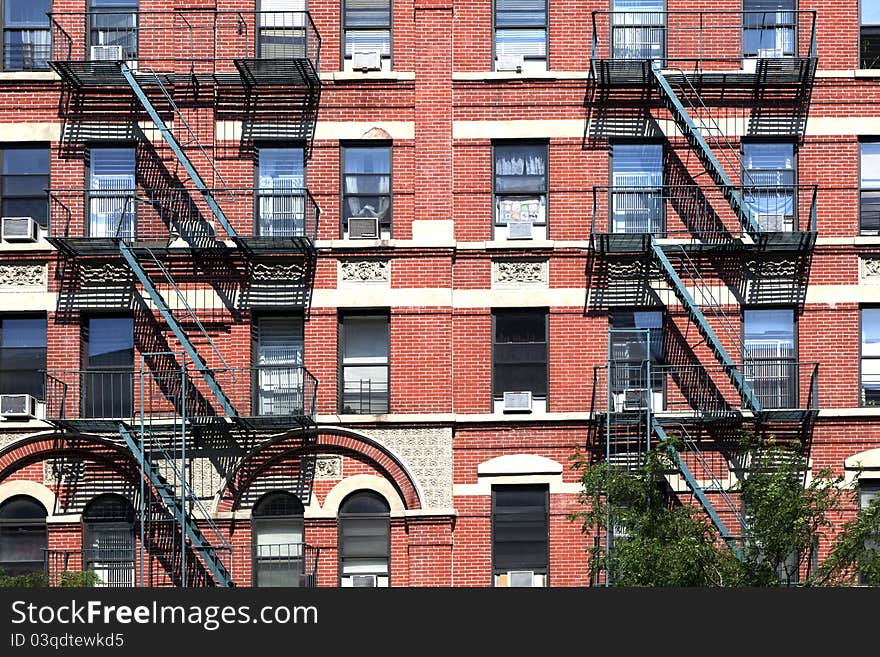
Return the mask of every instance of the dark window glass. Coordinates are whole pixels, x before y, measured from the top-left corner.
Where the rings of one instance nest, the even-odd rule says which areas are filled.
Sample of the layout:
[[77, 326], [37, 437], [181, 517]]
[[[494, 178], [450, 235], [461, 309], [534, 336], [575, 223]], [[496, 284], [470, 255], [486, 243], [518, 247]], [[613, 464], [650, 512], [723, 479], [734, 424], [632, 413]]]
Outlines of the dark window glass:
[[342, 582], [344, 586], [357, 586], [356, 576], [376, 576], [375, 586], [388, 586], [390, 554], [390, 507], [383, 497], [375, 493], [367, 491], [361, 491], [352, 494], [344, 500], [340, 507], [339, 528], [339, 539]]
[[286, 492], [275, 492], [264, 496], [253, 509], [253, 533], [254, 585], [258, 587], [298, 587], [304, 585], [305, 547], [303, 541], [303, 504], [293, 495]]
[[861, 363], [860, 367], [861, 379], [861, 404], [865, 406], [880, 407], [880, 308], [863, 308], [861, 312]]
[[350, 315], [343, 317], [341, 329], [341, 338], [343, 346], [342, 361], [342, 394], [341, 413], [389, 413], [389, 319], [387, 315], [372, 316]]
[[860, 150], [860, 232], [864, 234], [880, 234], [880, 142], [861, 142]]
[[3, 66], [6, 71], [48, 69], [48, 61], [51, 57], [51, 34], [49, 18], [47, 12], [51, 11], [51, 0], [3, 0], [3, 19], [4, 51]]
[[867, 69], [873, 69], [880, 68], [880, 0], [860, 0], [860, 68]]
[[40, 400], [44, 399], [44, 371], [46, 366], [47, 323], [45, 318], [0, 319], [0, 394], [29, 394]]
[[493, 544], [493, 571], [495, 575], [521, 570], [533, 571], [537, 574], [547, 574], [549, 558], [549, 525], [548, 490], [546, 486], [494, 486], [493, 491], [492, 538]]
[[547, 167], [548, 149], [546, 144], [517, 143], [513, 144], [497, 144], [493, 147], [494, 169], [495, 217], [496, 233], [502, 236], [514, 236], [513, 228], [509, 228], [507, 232], [498, 229], [511, 223], [538, 226], [546, 225], [546, 214], [548, 179]]
[[378, 218], [379, 229], [383, 236], [390, 236], [391, 226], [391, 146], [371, 147], [352, 146], [343, 148], [343, 231], [350, 236], [356, 236], [349, 219], [356, 218], [370, 219]]
[[795, 336], [794, 311], [789, 309], [764, 309], [760, 310], [745, 310], [743, 317], [743, 332], [746, 363], [744, 369], [745, 378], [751, 386], [762, 407], [772, 409], [796, 407], [798, 396], [798, 372]]
[[775, 58], [795, 56], [797, 46], [796, 39], [797, 27], [796, 0], [744, 0], [743, 5], [743, 57]]
[[547, 310], [503, 310], [494, 313], [493, 358], [493, 394], [495, 398], [502, 398], [504, 393], [510, 391], [531, 391], [533, 396], [543, 398], [547, 396], [547, 380], [548, 374], [547, 353]]
[[135, 514], [132, 505], [124, 498], [115, 494], [101, 494], [88, 504], [83, 513], [83, 561], [86, 568], [94, 570], [104, 585], [112, 587], [134, 587], [135, 563], [135, 551], [134, 528]]
[[132, 412], [134, 352], [133, 318], [90, 318], [86, 326], [85, 371], [82, 376], [83, 411], [84, 417], [99, 418], [129, 418]]
[[351, 60], [355, 52], [378, 51], [382, 60], [390, 60], [391, 52], [392, 19], [391, 0], [343, 0], [344, 60]]
[[[859, 481], [859, 507], [860, 511], [866, 509], [870, 503], [880, 498], [880, 479], [866, 479], [863, 474]], [[880, 534], [866, 540], [865, 545], [866, 549], [880, 550]], [[860, 584], [867, 585], [876, 585], [876, 582], [869, 582], [865, 574], [860, 572], [859, 576]]]
[[0, 183], [0, 211], [3, 217], [17, 217], [26, 216], [31, 217], [45, 228], [48, 220], [48, 199], [46, 190], [49, 186], [49, 147], [26, 147], [24, 148], [5, 148], [0, 151], [0, 158], [2, 158], [2, 179]]
[[42, 571], [44, 564], [44, 550], [48, 544], [46, 523], [47, 511], [36, 499], [22, 495], [11, 497], [0, 505], [0, 571], [8, 575], [15, 575]]
[[546, 0], [495, 0], [495, 47], [496, 69], [507, 70], [514, 68], [513, 62], [524, 70], [547, 70], [547, 7]]

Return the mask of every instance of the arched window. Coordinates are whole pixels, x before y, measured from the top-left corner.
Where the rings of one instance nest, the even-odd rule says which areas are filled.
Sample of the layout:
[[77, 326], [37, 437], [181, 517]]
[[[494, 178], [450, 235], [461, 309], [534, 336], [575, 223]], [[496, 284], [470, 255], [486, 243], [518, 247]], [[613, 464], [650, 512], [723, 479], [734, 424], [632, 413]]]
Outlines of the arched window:
[[134, 536], [135, 512], [129, 501], [117, 494], [102, 494], [93, 499], [86, 507], [83, 513], [83, 568], [95, 570], [104, 585], [112, 587], [129, 587], [134, 585], [135, 543]]
[[44, 570], [44, 550], [48, 544], [46, 520], [47, 511], [39, 501], [27, 495], [19, 495], [10, 498], [0, 505], [0, 571], [8, 575], [16, 575]]
[[390, 538], [390, 508], [388, 502], [379, 494], [369, 491], [357, 491], [345, 498], [340, 506], [339, 523], [340, 585], [344, 587], [389, 586]]
[[305, 548], [303, 540], [303, 517], [304, 509], [300, 500], [289, 492], [278, 491], [265, 494], [252, 509], [253, 585], [259, 587], [299, 587], [308, 585], [306, 578], [312, 575], [304, 570], [305, 556]]

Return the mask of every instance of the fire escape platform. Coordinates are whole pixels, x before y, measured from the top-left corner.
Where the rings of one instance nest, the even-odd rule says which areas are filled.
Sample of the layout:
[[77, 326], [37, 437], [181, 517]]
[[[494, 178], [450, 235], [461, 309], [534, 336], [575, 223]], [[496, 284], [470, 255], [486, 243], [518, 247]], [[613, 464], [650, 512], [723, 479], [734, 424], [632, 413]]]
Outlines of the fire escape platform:
[[239, 72], [242, 83], [249, 87], [272, 86], [294, 87], [303, 86], [312, 89], [320, 87], [320, 78], [313, 61], [308, 58], [278, 59], [257, 58], [235, 59], [234, 63]]

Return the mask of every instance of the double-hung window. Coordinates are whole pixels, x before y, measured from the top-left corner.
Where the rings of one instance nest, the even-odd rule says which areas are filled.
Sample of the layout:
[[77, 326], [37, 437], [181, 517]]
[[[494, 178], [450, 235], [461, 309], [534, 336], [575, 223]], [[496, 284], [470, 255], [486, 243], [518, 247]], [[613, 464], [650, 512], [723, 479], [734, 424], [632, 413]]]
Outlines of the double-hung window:
[[11, 147], [0, 149], [0, 159], [2, 159], [2, 178], [0, 178], [0, 213], [4, 217], [29, 217], [45, 228], [48, 222], [48, 200], [46, 190], [49, 186], [49, 166], [50, 154], [48, 146], [30, 146], [26, 147]]
[[664, 410], [665, 378], [662, 366], [665, 361], [664, 328], [664, 313], [660, 311], [646, 310], [641, 311], [615, 310], [610, 315], [610, 338], [612, 353], [610, 379], [612, 398], [615, 412], [640, 411], [646, 409], [649, 402], [653, 411]]
[[392, 229], [391, 160], [391, 145], [382, 146], [346, 146], [342, 148], [343, 190], [343, 237], [350, 239], [390, 239]]
[[44, 378], [43, 371], [46, 367], [47, 339], [47, 324], [46, 317], [40, 318], [5, 318], [0, 321], [0, 394], [28, 394], [39, 400], [44, 400]]
[[796, 0], [743, 0], [743, 58], [775, 58], [790, 57], [797, 54], [797, 45], [796, 41], [797, 25]]
[[880, 141], [862, 141], [860, 145], [860, 207], [859, 212], [860, 230], [861, 234], [880, 234]]
[[47, 511], [39, 501], [27, 495], [15, 495], [0, 504], [0, 572], [9, 575], [20, 575], [43, 571], [45, 550], [48, 546], [48, 539], [46, 522]]
[[493, 148], [494, 164], [494, 188], [495, 208], [494, 239], [547, 239], [548, 147], [546, 143], [521, 142], [515, 143], [495, 144]]
[[133, 319], [124, 317], [88, 318], [83, 327], [83, 347], [84, 371], [81, 376], [83, 417], [96, 418], [130, 418], [132, 414], [134, 352]]
[[870, 406], [875, 407], [880, 406], [880, 308], [862, 308], [860, 321], [861, 331], [860, 395], [861, 406]]
[[547, 70], [547, 55], [548, 13], [547, 0], [495, 0], [495, 70], [542, 71]]
[[361, 70], [376, 70], [377, 66], [383, 70], [390, 70], [391, 66], [392, 15], [391, 8], [391, 0], [343, 0], [343, 70], [352, 70], [357, 67]]
[[763, 408], [771, 409], [796, 408], [798, 399], [798, 381], [795, 327], [795, 317], [793, 309], [756, 309], [743, 311], [743, 328], [745, 356], [745, 377]]
[[266, 495], [254, 506], [252, 514], [253, 583], [254, 587], [300, 587], [306, 585], [311, 579], [312, 573], [305, 573], [306, 549], [303, 540], [304, 524], [303, 520], [304, 510], [302, 503], [293, 494], [283, 491], [276, 491]]
[[612, 184], [610, 204], [612, 216], [612, 233], [658, 233], [662, 231], [664, 222], [663, 187], [663, 146], [658, 144], [614, 143], [612, 149]]
[[257, 331], [255, 352], [256, 370], [256, 415], [298, 415], [303, 413], [303, 316], [292, 317], [265, 317], [257, 319]]
[[664, 0], [613, 0], [611, 20], [611, 57], [615, 59], [638, 60], [664, 60], [666, 47], [666, 38]]
[[547, 334], [548, 314], [546, 309], [508, 309], [495, 311], [493, 317], [493, 395], [495, 411], [505, 409], [505, 395], [530, 392], [533, 402], [533, 410], [546, 410], [548, 389], [548, 343]]
[[391, 534], [390, 515], [390, 507], [385, 499], [372, 491], [363, 490], [352, 493], [340, 504], [338, 530], [340, 581], [341, 587], [388, 587], [390, 583]]
[[546, 586], [549, 566], [549, 491], [546, 485], [506, 485], [492, 487], [492, 544], [493, 582], [496, 587], [523, 587]]
[[135, 583], [135, 512], [130, 502], [120, 495], [113, 493], [104, 493], [93, 499], [85, 508], [82, 515], [83, 549], [83, 569], [93, 570], [98, 576], [102, 586], [131, 588]]
[[357, 315], [344, 315], [341, 320], [340, 331], [342, 357], [340, 383], [341, 413], [352, 414], [376, 414], [389, 413], [389, 315]]
[[12, 71], [48, 69], [48, 61], [51, 57], [51, 33], [49, 19], [47, 12], [51, 11], [51, 0], [3, 0], [3, 22], [2, 26], [4, 55], [3, 60], [3, 70]]
[[90, 39], [89, 60], [97, 61], [104, 60], [136, 60], [138, 56], [138, 0], [91, 0], [90, 9]]
[[301, 147], [267, 148], [260, 147], [258, 152], [257, 235], [265, 237], [293, 237], [305, 235], [305, 183], [304, 152]]
[[[306, 57], [310, 54], [308, 41], [306, 6], [305, 0], [258, 0], [259, 5], [257, 50], [259, 58], [289, 60]], [[316, 48], [318, 44], [313, 44], [312, 49]]]
[[136, 222], [135, 185], [135, 148], [92, 148], [90, 152], [90, 168], [89, 205], [90, 211], [88, 236], [97, 238], [116, 237], [132, 238], [135, 234]]
[[860, 52], [859, 67], [863, 69], [873, 69], [880, 68], [880, 0], [860, 0], [859, 4], [860, 12]]
[[795, 179], [794, 148], [793, 143], [779, 142], [762, 143], [746, 142], [743, 145], [743, 159], [742, 182], [745, 202], [749, 208], [755, 221], [764, 231], [777, 232], [789, 232], [798, 229]]

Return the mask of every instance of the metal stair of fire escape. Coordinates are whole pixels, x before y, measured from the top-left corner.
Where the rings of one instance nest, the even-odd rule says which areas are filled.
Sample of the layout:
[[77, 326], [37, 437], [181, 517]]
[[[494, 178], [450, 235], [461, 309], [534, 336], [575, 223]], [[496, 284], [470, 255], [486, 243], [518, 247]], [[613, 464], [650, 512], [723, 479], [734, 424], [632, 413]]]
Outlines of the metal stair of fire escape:
[[741, 560], [743, 556], [742, 550], [737, 543], [738, 537], [732, 533], [719, 514], [707, 493], [710, 490], [719, 494], [720, 498], [738, 521], [741, 529], [745, 527], [742, 515], [700, 452], [696, 443], [682, 425], [677, 425], [676, 429], [683, 445], [701, 469], [705, 480], [711, 481], [711, 489], [705, 488], [696, 477], [682, 454], [670, 441], [666, 431], [657, 418], [652, 416], [651, 427], [653, 432], [666, 449], [690, 489], [718, 531], [719, 535], [728, 545], [736, 557]]
[[[120, 423], [119, 431], [129, 449], [134, 456], [140, 468], [167, 509], [183, 529], [192, 549], [211, 573], [217, 585], [223, 587], [233, 587], [234, 583], [230, 574], [217, 553], [218, 547], [210, 542], [199, 528], [191, 513], [187, 511], [185, 502], [177, 493], [174, 486], [163, 476], [157, 464], [149, 458], [129, 428]], [[191, 496], [186, 500], [200, 505], [197, 498]], [[205, 515], [205, 521], [211, 524], [209, 516]], [[167, 460], [165, 462], [173, 465], [173, 461]], [[220, 536], [215, 526], [215, 535]]]

